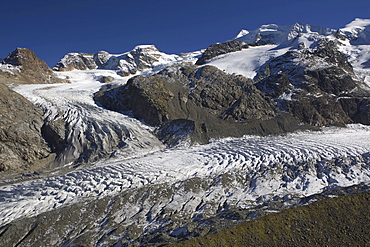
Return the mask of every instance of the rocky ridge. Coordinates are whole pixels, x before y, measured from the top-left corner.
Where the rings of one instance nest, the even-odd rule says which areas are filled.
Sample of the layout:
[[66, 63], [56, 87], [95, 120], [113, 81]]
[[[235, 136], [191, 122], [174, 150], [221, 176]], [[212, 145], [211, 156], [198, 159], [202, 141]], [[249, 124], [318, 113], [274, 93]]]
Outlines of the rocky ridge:
[[[354, 122], [358, 122], [364, 124], [370, 124], [369, 112], [367, 106], [370, 98], [369, 88], [364, 85], [354, 74], [352, 66], [347, 60], [345, 55], [339, 51], [335, 42], [323, 39], [312, 49], [303, 49], [296, 51], [290, 51], [281, 56], [272, 59], [259, 69], [255, 78], [254, 77], [256, 87], [270, 97], [277, 107], [282, 110], [290, 113], [297, 118], [306, 123], [316, 126], [321, 126], [333, 124], [345, 124]], [[319, 61], [320, 66], [317, 65]]]
[[66, 55], [57, 63], [53, 69], [57, 71], [84, 70], [93, 69], [108, 69], [115, 70], [119, 75], [124, 76], [132, 75], [150, 69], [159, 70], [172, 63], [184, 59], [180, 56], [176, 55], [169, 55], [159, 51], [154, 45], [138, 45], [131, 51], [121, 54], [111, 54], [105, 51], [100, 51], [94, 54], [80, 53], [70, 53]]
[[53, 68], [54, 70], [59, 71], [68, 71], [76, 69], [79, 70], [85, 70], [94, 69], [98, 68], [93, 58], [94, 54], [82, 53], [69, 53], [63, 57]]
[[259, 28], [255, 30], [251, 31], [245, 30], [241, 30], [235, 38], [235, 40], [246, 42], [246, 43], [255, 45], [276, 44], [280, 44], [306, 33], [310, 34], [327, 36], [328, 35], [335, 34], [337, 30], [329, 28], [314, 26], [307, 24], [296, 23], [294, 24], [285, 26], [281, 26], [274, 24], [263, 25]]
[[235, 41], [227, 41], [229, 42], [215, 44], [210, 46], [203, 52], [201, 57], [196, 61], [196, 65], [202, 65], [204, 64], [211, 59], [220, 55], [226, 54], [232, 52], [239, 51], [243, 49], [245, 49], [249, 47], [247, 43], [234, 40]]

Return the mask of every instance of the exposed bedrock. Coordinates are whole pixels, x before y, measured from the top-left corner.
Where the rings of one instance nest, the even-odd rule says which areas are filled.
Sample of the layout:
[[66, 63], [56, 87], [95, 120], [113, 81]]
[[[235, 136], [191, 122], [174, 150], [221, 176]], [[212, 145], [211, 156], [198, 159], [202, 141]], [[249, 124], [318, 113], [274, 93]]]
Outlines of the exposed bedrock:
[[370, 91], [362, 82], [357, 79], [350, 64], [347, 60], [344, 54], [339, 51], [335, 42], [324, 39], [318, 43], [315, 49], [305, 49], [298, 51], [290, 51], [281, 56], [271, 59], [263, 66], [259, 70], [255, 79], [257, 88], [266, 94], [275, 104], [282, 111], [288, 112], [305, 123], [315, 126], [321, 126], [333, 124], [346, 124], [356, 122], [364, 124], [369, 124], [369, 103]]
[[[242, 76], [227, 74], [212, 66], [198, 67], [187, 64], [170, 67], [155, 75], [147, 77], [139, 76], [130, 79], [126, 85], [102, 89], [93, 96], [96, 102], [109, 109], [117, 111], [132, 111], [137, 118], [142, 119], [147, 123], [158, 127], [157, 135], [169, 145], [176, 143], [174, 136], [181, 136], [182, 140], [187, 134], [192, 142], [206, 143], [209, 139], [230, 136], [236, 137], [246, 134], [257, 134], [261, 135], [281, 133], [299, 128], [299, 120], [278, 110], [263, 93], [254, 86], [253, 81]], [[180, 129], [184, 134], [180, 135]], [[177, 133], [172, 132], [175, 128]]]

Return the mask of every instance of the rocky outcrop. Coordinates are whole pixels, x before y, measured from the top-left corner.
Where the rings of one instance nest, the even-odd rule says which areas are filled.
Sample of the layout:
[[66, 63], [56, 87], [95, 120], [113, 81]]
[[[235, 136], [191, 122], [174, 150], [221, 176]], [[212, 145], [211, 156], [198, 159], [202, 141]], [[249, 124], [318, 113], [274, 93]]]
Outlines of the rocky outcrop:
[[42, 136], [41, 129], [43, 125], [43, 115], [42, 111], [20, 95], [10, 89], [2, 83], [0, 83], [0, 167], [0, 172], [19, 172], [32, 169], [39, 168], [51, 161], [52, 161], [52, 157], [47, 157], [52, 153]]
[[230, 136], [241, 136], [245, 134], [266, 134], [281, 133], [287, 130], [297, 128], [298, 122], [288, 115], [280, 114], [276, 107], [266, 99], [264, 94], [253, 85], [253, 81], [242, 76], [227, 74], [212, 66], [207, 66], [200, 68], [188, 64], [186, 65], [169, 67], [157, 74], [149, 77], [138, 76], [130, 79], [126, 85], [108, 89], [104, 89], [95, 94], [94, 99], [106, 108], [118, 111], [133, 111], [134, 115], [149, 124], [159, 127], [157, 133], [160, 138], [170, 145], [178, 142], [175, 137], [180, 136], [180, 140], [184, 140], [185, 136], [190, 135], [191, 142], [206, 143], [211, 138], [216, 138]]
[[[151, 69], [155, 67], [155, 64], [159, 62], [162, 56], [165, 56], [166, 54], [160, 52], [155, 46], [151, 45], [145, 46], [139, 46], [135, 47], [132, 51], [122, 54], [118, 55], [107, 54], [106, 52], [100, 52], [94, 55], [94, 59], [99, 68], [106, 69], [113, 69], [117, 70], [118, 74], [125, 76], [135, 74], [139, 71], [142, 71], [146, 69]], [[175, 58], [177, 56], [172, 56], [166, 55], [170, 57], [170, 60]]]
[[201, 65], [204, 64], [211, 59], [217, 56], [225, 54], [232, 52], [239, 51], [243, 49], [245, 49], [249, 47], [247, 43], [239, 41], [230, 41], [228, 42], [215, 44], [210, 46], [206, 49], [202, 55], [196, 62], [197, 65]]
[[1, 69], [3, 76], [11, 79], [12, 80], [16, 80], [17, 83], [55, 83], [68, 82], [68, 81], [57, 78], [52, 71], [45, 62], [39, 59], [34, 52], [29, 49], [25, 48], [18, 48], [12, 52], [2, 61], [2, 65]]
[[260, 70], [255, 79], [257, 88], [267, 94], [281, 110], [288, 112], [305, 123], [316, 126], [320, 126], [332, 124], [344, 124], [356, 122], [367, 124], [368, 122], [367, 117], [362, 118], [368, 114], [365, 107], [360, 104], [366, 105], [367, 100], [370, 95], [369, 91], [362, 89], [365, 87], [361, 82], [357, 81], [352, 68], [344, 55], [338, 50], [335, 42], [324, 39], [318, 43], [315, 49], [303, 49], [299, 51], [290, 51], [282, 55], [267, 62]]
[[52, 68], [57, 71], [62, 71], [81, 70], [95, 69], [97, 66], [95, 62], [93, 57], [94, 55], [93, 54], [81, 53], [69, 53], [63, 57], [63, 58]]

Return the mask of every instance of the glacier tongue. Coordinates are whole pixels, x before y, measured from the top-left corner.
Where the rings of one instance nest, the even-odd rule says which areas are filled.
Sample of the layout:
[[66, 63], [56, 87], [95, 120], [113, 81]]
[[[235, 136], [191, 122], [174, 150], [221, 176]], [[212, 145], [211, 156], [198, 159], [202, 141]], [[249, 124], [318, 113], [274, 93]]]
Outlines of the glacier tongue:
[[[132, 201], [132, 206], [115, 213], [125, 218], [125, 225], [136, 220], [144, 225], [160, 223], [148, 219], [144, 215], [150, 212], [153, 218], [164, 217], [163, 212], [177, 212], [190, 218], [195, 214], [203, 214], [203, 218], [214, 216], [222, 205], [233, 205], [240, 208], [251, 208], [278, 198], [282, 200], [308, 196], [333, 187], [342, 187], [370, 182], [370, 128], [361, 126], [353, 126], [347, 129], [330, 128], [320, 132], [306, 132], [291, 134], [286, 136], [252, 137], [219, 140], [206, 145], [195, 146], [190, 148], [169, 150], [141, 157], [127, 159], [123, 156], [98, 161], [91, 167], [74, 171], [65, 175], [4, 186], [0, 187], [1, 200], [0, 204], [1, 226], [21, 217], [30, 216], [81, 201], [127, 193], [127, 190], [146, 190], [162, 184], [168, 188], [177, 184], [170, 194], [165, 194], [147, 198], [145, 202]], [[182, 184], [188, 184], [189, 180], [194, 188], [184, 191]], [[153, 206], [159, 203], [163, 205], [158, 208]]]
[[83, 162], [89, 162], [119, 152], [124, 153], [128, 156], [160, 150], [163, 148], [162, 143], [151, 133], [152, 128], [135, 119], [123, 114], [106, 110], [96, 105], [92, 98], [94, 92], [98, 91], [103, 84], [98, 81], [103, 76], [110, 76], [115, 79], [112, 83], [121, 84], [126, 82], [129, 78], [123, 78], [117, 75], [114, 71], [106, 70], [77, 71], [63, 72], [60, 76], [69, 77], [72, 82], [71, 84], [35, 85], [22, 85], [15, 88], [16, 91], [26, 97], [32, 102], [40, 106], [45, 110], [47, 121], [52, 121], [59, 118], [63, 119], [65, 123], [67, 131], [65, 138], [68, 145], [57, 158], [56, 165], [62, 165], [67, 164], [76, 160]]

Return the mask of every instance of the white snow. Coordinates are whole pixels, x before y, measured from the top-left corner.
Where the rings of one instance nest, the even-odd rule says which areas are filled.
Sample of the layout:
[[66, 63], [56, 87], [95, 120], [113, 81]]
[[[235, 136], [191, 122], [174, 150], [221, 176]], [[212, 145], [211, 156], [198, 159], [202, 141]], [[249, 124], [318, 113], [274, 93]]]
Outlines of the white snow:
[[235, 38], [236, 39], [237, 39], [250, 33], [248, 32], [250, 31], [243, 29], [242, 29]]
[[370, 45], [370, 19], [364, 19], [356, 18], [355, 20], [345, 26], [344, 28], [340, 29], [340, 33], [341, 32], [350, 37], [351, 41], [352, 44], [357, 45]]
[[234, 52], [219, 56], [210, 60], [206, 65], [211, 65], [216, 67], [228, 73], [233, 74], [233, 73], [242, 75], [248, 78], [253, 78], [256, 74], [256, 70], [267, 61], [272, 58], [279, 56], [285, 53], [288, 49], [275, 49], [278, 45], [266, 45], [262, 46], [252, 46], [247, 49], [244, 49], [240, 51]]
[[345, 32], [351, 32], [356, 31], [363, 30], [365, 27], [370, 26], [370, 19], [367, 19], [355, 18], [353, 21], [348, 24], [343, 28], [339, 29]]
[[354, 43], [347, 40], [343, 41], [341, 41], [342, 45], [338, 47], [340, 52], [341, 51], [344, 55], [345, 54], [349, 62], [352, 66], [355, 73], [357, 77], [370, 87], [370, 38], [368, 44], [364, 45], [352, 44]]

